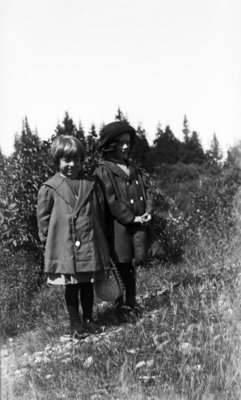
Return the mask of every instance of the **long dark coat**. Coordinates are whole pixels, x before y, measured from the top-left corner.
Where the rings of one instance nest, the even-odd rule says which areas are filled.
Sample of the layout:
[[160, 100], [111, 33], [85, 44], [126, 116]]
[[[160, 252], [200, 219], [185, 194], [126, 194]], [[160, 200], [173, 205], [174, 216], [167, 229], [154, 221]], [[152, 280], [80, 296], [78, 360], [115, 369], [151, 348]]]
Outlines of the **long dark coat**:
[[40, 240], [45, 244], [45, 273], [71, 274], [101, 271], [109, 267], [109, 254], [108, 247], [103, 230], [103, 224], [101, 220], [98, 206], [95, 182], [87, 179], [81, 179], [77, 200], [67, 184], [66, 180], [57, 173], [49, 180], [43, 184], [38, 193], [37, 215]]
[[96, 172], [105, 195], [106, 205], [106, 231], [112, 257], [116, 262], [121, 263], [132, 262], [133, 258], [139, 261], [146, 259], [149, 247], [149, 242], [147, 234], [147, 228], [141, 224], [133, 223], [135, 216], [141, 216], [146, 212], [152, 215], [153, 207], [153, 201], [150, 190], [148, 186], [147, 181], [141, 170], [133, 165], [130, 166], [130, 173], [129, 177], [115, 162], [104, 160], [100, 162]]

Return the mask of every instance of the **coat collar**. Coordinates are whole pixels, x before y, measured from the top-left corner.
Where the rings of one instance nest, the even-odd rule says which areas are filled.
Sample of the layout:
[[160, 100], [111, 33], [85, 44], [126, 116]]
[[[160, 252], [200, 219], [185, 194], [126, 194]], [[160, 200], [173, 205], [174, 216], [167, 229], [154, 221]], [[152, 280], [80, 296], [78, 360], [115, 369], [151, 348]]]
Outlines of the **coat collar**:
[[78, 212], [88, 199], [94, 187], [94, 181], [86, 178], [84, 179], [80, 179], [80, 183], [78, 196], [77, 200], [75, 197], [64, 177], [57, 173], [44, 184], [46, 185], [52, 187], [61, 198], [73, 208], [74, 212]]
[[100, 161], [99, 165], [103, 165], [104, 166], [108, 169], [111, 170], [112, 173], [128, 181], [129, 180], [134, 179], [137, 175], [137, 170], [134, 165], [131, 164], [129, 165], [130, 171], [129, 177], [114, 161], [103, 160], [101, 161]]

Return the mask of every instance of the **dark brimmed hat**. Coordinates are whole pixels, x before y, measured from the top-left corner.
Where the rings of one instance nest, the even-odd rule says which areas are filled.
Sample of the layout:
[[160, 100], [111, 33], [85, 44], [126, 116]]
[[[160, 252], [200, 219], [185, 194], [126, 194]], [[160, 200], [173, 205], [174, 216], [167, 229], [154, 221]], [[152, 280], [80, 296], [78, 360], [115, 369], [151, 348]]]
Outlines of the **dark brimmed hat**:
[[128, 124], [128, 122], [124, 121], [116, 121], [105, 125], [105, 126], [102, 130], [100, 136], [99, 149], [101, 149], [105, 147], [116, 140], [116, 138], [122, 134], [127, 133], [131, 134], [130, 135], [131, 141], [134, 141], [136, 134], [136, 133], [135, 129]]

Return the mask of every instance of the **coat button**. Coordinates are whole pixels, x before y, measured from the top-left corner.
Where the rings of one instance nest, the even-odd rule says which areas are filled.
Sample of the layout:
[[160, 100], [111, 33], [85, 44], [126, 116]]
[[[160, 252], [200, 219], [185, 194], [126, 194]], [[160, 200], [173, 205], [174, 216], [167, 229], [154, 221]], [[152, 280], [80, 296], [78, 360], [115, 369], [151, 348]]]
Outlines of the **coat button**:
[[143, 196], [140, 196], [140, 200], [143, 201]]
[[134, 200], [132, 198], [130, 201], [131, 204], [134, 204]]
[[137, 181], [136, 179], [136, 184], [139, 185], [138, 179]]
[[80, 241], [78, 239], [75, 243], [75, 246], [78, 247], [80, 246]]

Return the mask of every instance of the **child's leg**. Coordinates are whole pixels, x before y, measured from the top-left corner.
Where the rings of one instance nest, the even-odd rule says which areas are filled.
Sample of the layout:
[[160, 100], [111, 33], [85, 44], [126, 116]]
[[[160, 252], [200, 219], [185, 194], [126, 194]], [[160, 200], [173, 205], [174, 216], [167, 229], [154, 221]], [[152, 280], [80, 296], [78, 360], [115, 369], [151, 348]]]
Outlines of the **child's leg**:
[[131, 307], [135, 307], [136, 287], [136, 281], [134, 268], [131, 263], [117, 263], [117, 268], [123, 283], [125, 287], [126, 293], [126, 304]]
[[126, 277], [126, 303], [129, 307], [134, 308], [136, 305], [136, 279], [135, 270], [132, 264], [129, 264], [127, 268]]
[[134, 268], [131, 263], [120, 263], [116, 265], [122, 280], [125, 287], [126, 295], [126, 303], [123, 302], [123, 298], [118, 298], [116, 302], [117, 310], [117, 316], [120, 322], [127, 322], [134, 321], [141, 316], [141, 310], [136, 301], [136, 276]]
[[100, 329], [97, 323], [93, 321], [93, 317], [92, 313], [93, 313], [94, 292], [94, 288], [93, 283], [89, 282], [84, 282], [82, 283], [81, 284], [81, 302], [83, 313], [83, 327], [86, 332], [91, 333], [97, 333], [101, 330]]
[[69, 315], [71, 330], [72, 332], [79, 329], [81, 325], [79, 310], [79, 300], [78, 296], [79, 294], [80, 284], [67, 284], [65, 288], [65, 298], [67, 310]]
[[87, 320], [92, 320], [93, 304], [94, 298], [94, 294], [93, 283], [89, 282], [82, 282], [80, 285], [80, 290], [81, 288], [80, 294], [81, 304], [83, 312], [83, 318], [84, 320], [89, 319]]
[[[117, 263], [116, 266], [120, 277], [124, 287], [125, 291], [126, 291], [126, 264], [122, 263]], [[121, 308], [124, 304], [124, 301], [123, 294], [116, 299], [116, 304], [117, 308]]]

